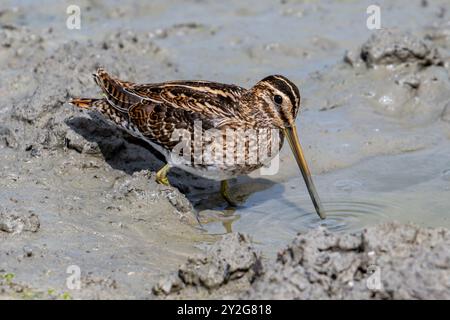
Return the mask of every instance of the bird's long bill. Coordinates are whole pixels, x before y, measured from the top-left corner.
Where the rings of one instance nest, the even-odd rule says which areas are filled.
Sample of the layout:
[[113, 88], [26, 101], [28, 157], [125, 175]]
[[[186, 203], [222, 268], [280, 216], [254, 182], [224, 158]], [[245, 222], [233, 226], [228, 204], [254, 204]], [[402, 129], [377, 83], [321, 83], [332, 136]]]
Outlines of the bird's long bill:
[[297, 131], [295, 125], [294, 126], [288, 127], [284, 129], [284, 134], [288, 141], [293, 152], [298, 165], [300, 169], [305, 182], [309, 193], [317, 213], [321, 219], [325, 219], [326, 215], [321, 204], [318, 194], [315, 187], [306, 161], [298, 138]]

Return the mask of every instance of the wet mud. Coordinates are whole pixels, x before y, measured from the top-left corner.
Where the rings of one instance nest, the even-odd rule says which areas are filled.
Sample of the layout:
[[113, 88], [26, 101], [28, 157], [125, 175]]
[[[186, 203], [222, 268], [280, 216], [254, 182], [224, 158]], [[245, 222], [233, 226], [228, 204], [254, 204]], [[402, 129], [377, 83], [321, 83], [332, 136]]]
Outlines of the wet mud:
[[[159, 297], [175, 299], [201, 299], [207, 297], [222, 299], [394, 299], [450, 299], [448, 278], [450, 270], [450, 233], [448, 229], [440, 228], [434, 229], [396, 223], [387, 223], [366, 229], [359, 233], [336, 234], [322, 227], [303, 233], [298, 234], [290, 244], [279, 252], [275, 261], [266, 261], [242, 234], [232, 234], [225, 236], [208, 250], [204, 256], [189, 259], [175, 274], [161, 280], [153, 292]], [[235, 277], [236, 270], [240, 271]]]
[[[365, 11], [368, 3], [283, 1], [277, 4], [265, 0], [252, 8], [233, 0], [233, 5], [192, 1], [181, 14], [176, 3], [125, 1], [80, 1], [83, 15], [81, 30], [68, 30], [64, 3], [45, 0], [46, 5], [12, 0], [0, 12], [0, 298], [79, 299], [230, 297], [249, 298], [448, 298], [448, 231], [436, 227], [449, 228], [450, 134], [450, 33], [448, 1], [382, 3], [384, 31], [369, 31], [365, 26]], [[156, 82], [178, 79], [204, 79], [237, 84], [248, 87], [269, 74], [283, 74], [299, 84], [303, 105], [298, 121], [301, 140], [329, 218], [323, 222], [316, 217], [293, 158], [286, 147], [280, 154], [280, 171], [274, 176], [251, 175], [232, 180], [232, 194], [241, 202], [237, 210], [226, 210], [217, 184], [173, 169], [169, 176], [173, 188], [155, 183], [155, 171], [163, 165], [163, 158], [148, 145], [109, 125], [97, 115], [78, 111], [66, 103], [71, 97], [100, 95], [91, 75], [100, 65], [122, 79], [138, 82]], [[367, 290], [366, 282], [371, 264], [381, 268], [383, 289], [376, 291]], [[72, 289], [67, 284], [73, 265], [81, 270], [81, 290]], [[374, 225], [395, 219], [402, 224]], [[410, 220], [421, 227], [407, 225]]]

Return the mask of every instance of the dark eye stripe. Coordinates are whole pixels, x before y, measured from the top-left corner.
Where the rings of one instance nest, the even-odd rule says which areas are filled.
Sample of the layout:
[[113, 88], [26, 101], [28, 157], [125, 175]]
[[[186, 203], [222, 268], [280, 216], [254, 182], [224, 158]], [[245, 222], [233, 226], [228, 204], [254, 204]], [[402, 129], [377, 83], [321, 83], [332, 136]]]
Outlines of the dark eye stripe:
[[300, 99], [300, 95], [297, 86], [287, 79], [281, 76], [270, 76], [262, 80], [268, 82], [275, 88], [287, 95], [291, 103], [294, 107], [294, 108], [298, 106], [297, 105]]
[[282, 76], [275, 76], [276, 79], [283, 81], [289, 86], [290, 90], [293, 94], [295, 99], [295, 102], [294, 107], [297, 107], [299, 105], [300, 101], [300, 93], [298, 87], [292, 82], [288, 79]]
[[292, 90], [284, 81], [278, 79], [274, 81], [274, 86], [282, 92], [286, 94], [290, 100], [292, 105], [292, 106], [296, 107], [296, 99], [294, 94]]

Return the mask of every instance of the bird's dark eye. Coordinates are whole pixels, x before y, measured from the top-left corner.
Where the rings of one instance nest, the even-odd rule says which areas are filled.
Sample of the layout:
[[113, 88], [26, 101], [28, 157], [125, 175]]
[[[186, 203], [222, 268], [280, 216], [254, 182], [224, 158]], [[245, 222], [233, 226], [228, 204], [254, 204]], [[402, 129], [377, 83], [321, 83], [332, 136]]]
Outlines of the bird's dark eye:
[[273, 97], [275, 103], [278, 104], [282, 104], [283, 100], [283, 98], [279, 95], [274, 95], [274, 99]]

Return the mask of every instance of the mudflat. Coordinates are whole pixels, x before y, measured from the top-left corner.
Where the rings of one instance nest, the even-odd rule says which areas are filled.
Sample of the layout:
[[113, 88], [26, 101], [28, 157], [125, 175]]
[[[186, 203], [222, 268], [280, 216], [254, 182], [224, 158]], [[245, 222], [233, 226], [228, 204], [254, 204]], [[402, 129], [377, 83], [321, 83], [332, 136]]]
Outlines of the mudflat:
[[[0, 10], [0, 298], [82, 299], [159, 298], [376, 298], [449, 298], [448, 276], [450, 268], [449, 248], [450, 130], [450, 30], [448, 1], [425, 1], [414, 3], [406, 1], [380, 1], [383, 30], [368, 30], [366, 24], [368, 1], [283, 2], [261, 1], [254, 8], [237, 1], [222, 3], [191, 2], [178, 11], [181, 2], [81, 1], [81, 30], [71, 30], [66, 27], [66, 6], [56, 1], [14, 3]], [[155, 171], [163, 164], [161, 156], [149, 146], [103, 121], [98, 115], [79, 111], [66, 103], [71, 97], [100, 95], [91, 75], [100, 65], [121, 79], [144, 83], [180, 79], [204, 79], [248, 87], [269, 74], [283, 74], [299, 85], [303, 104], [298, 123], [301, 141], [329, 218], [322, 222], [315, 215], [294, 160], [287, 149], [281, 151], [279, 172], [272, 176], [253, 175], [232, 181], [232, 191], [242, 202], [236, 211], [224, 213], [217, 183], [174, 170], [169, 176], [173, 188], [155, 184]], [[81, 289], [73, 289], [69, 283], [77, 269], [81, 274]], [[382, 287], [367, 287], [370, 276], [379, 272]], [[224, 223], [231, 224], [233, 233], [225, 234]]]

